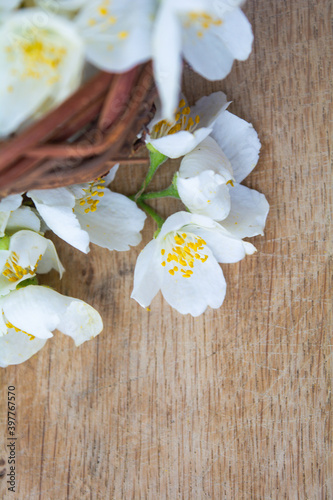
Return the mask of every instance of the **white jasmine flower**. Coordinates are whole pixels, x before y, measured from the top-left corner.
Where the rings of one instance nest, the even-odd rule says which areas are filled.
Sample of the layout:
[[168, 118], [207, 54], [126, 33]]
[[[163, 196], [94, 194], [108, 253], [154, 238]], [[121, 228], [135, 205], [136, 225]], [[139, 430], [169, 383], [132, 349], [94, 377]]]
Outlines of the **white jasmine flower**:
[[251, 51], [253, 37], [250, 24], [240, 9], [241, 1], [217, 0], [162, 0], [155, 20], [153, 35], [153, 56], [155, 80], [156, 80], [163, 106], [163, 116], [169, 120], [172, 120], [180, 88], [182, 65], [182, 56], [187, 60], [196, 72], [210, 80], [218, 80], [223, 78], [230, 72], [234, 59], [243, 60], [247, 59]]
[[114, 72], [124, 72], [138, 64], [148, 60], [151, 56], [151, 30], [153, 5], [151, 0], [92, 0], [83, 7], [75, 21], [79, 31], [86, 43], [86, 56], [88, 61], [105, 71]]
[[57, 105], [69, 96], [80, 84], [84, 58], [84, 47], [81, 39], [72, 23], [65, 19], [45, 12], [37, 8], [19, 10], [8, 18], [0, 28], [0, 65], [1, 69], [0, 90], [0, 137], [8, 135], [29, 119], [34, 119]]
[[5, 295], [16, 288], [18, 284], [27, 279], [33, 277], [38, 273], [46, 273], [55, 268], [59, 273], [61, 278], [64, 269], [59, 259], [53, 242], [34, 232], [29, 230], [22, 230], [15, 233], [10, 238], [6, 238], [7, 248], [0, 249], [0, 296]]
[[93, 182], [55, 189], [33, 190], [26, 194], [33, 200], [40, 215], [51, 230], [61, 238], [73, 246], [86, 253], [89, 251], [89, 241], [110, 250], [124, 251], [129, 250], [129, 246], [136, 246], [141, 240], [141, 232], [146, 216], [144, 212], [138, 208], [136, 204], [125, 196], [111, 191], [106, 187], [114, 178], [119, 166], [115, 166], [104, 179], [98, 179]]
[[203, 313], [207, 307], [218, 308], [223, 302], [226, 291], [226, 285], [222, 270], [218, 263], [231, 263], [239, 261], [247, 254], [255, 253], [255, 247], [250, 243], [244, 242], [236, 236], [208, 217], [180, 212], [169, 217], [162, 227], [158, 236], [147, 245], [140, 254], [137, 261], [134, 277], [134, 288], [131, 296], [143, 307], [147, 307], [159, 290], [170, 305], [183, 314], [189, 313], [193, 316], [197, 316]]
[[103, 325], [100, 315], [94, 308], [82, 301], [74, 298], [64, 296], [47, 287], [30, 285], [10, 293], [4, 297], [0, 298], [0, 366], [3, 367], [24, 362], [41, 349], [45, 344], [48, 338], [52, 337], [52, 332], [56, 329], [73, 338], [77, 346], [88, 340], [93, 338], [102, 331]]
[[[240, 237], [251, 236], [262, 234], [269, 208], [268, 203], [264, 195], [239, 184], [252, 170], [257, 163], [261, 145], [257, 134], [252, 125], [225, 110], [217, 119], [214, 125], [212, 136], [207, 138], [191, 152], [185, 156], [182, 160], [177, 179], [177, 189], [182, 200], [191, 212], [208, 216], [219, 221], [223, 221], [223, 226], [230, 230], [230, 224], [235, 225], [238, 232], [246, 226], [246, 235], [242, 232]], [[252, 230], [248, 229], [251, 223]]]
[[214, 125], [220, 114], [227, 108], [228, 104], [224, 92], [217, 92], [199, 99], [193, 107], [189, 106], [184, 98], [181, 99], [177, 108], [174, 121], [161, 120], [161, 110], [158, 108], [154, 119], [148, 127], [149, 131], [146, 138], [146, 143], [150, 144], [158, 151], [164, 155], [171, 158], [178, 158], [190, 152], [208, 136], [213, 130]]

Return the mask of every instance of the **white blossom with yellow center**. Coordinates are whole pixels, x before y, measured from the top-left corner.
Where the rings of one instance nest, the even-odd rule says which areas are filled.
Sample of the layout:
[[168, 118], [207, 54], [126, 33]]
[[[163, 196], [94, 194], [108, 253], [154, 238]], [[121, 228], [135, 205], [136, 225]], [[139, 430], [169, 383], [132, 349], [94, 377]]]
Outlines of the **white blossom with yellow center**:
[[0, 137], [5, 136], [16, 130], [19, 126], [40, 116], [62, 102], [79, 86], [84, 62], [84, 45], [73, 24], [63, 18], [36, 8], [19, 10], [8, 18], [0, 28], [0, 65], [1, 69], [0, 90]]
[[53, 242], [37, 233], [29, 230], [20, 230], [11, 236], [9, 240], [8, 249], [0, 249], [0, 296], [6, 295], [17, 287], [17, 285], [28, 278], [34, 277], [37, 273], [41, 274], [49, 272], [52, 269], [56, 269], [61, 277], [64, 269], [59, 259]]
[[124, 251], [129, 250], [129, 246], [135, 246], [141, 242], [141, 233], [146, 217], [145, 213], [137, 207], [135, 203], [122, 194], [112, 192], [107, 186], [114, 178], [119, 166], [114, 166], [107, 176], [92, 182], [61, 188], [29, 191], [27, 195], [33, 200], [40, 215], [50, 229], [61, 238], [73, 246], [86, 253], [89, 251], [89, 241], [110, 250]]
[[250, 24], [239, 7], [242, 1], [218, 0], [162, 0], [154, 24], [152, 43], [153, 51], [154, 73], [163, 107], [163, 117], [172, 121], [180, 89], [182, 68], [182, 56], [188, 61], [195, 71], [210, 80], [218, 80], [224, 78], [230, 71], [234, 59], [245, 60], [250, 55], [253, 37]]
[[207, 307], [218, 308], [223, 302], [226, 291], [226, 285], [222, 270], [218, 263], [230, 263], [239, 261], [247, 254], [255, 253], [255, 248], [251, 243], [245, 242], [208, 217], [182, 212], [178, 212], [167, 219], [157, 237], [146, 246], [139, 255], [136, 265], [134, 277], [134, 288], [131, 296], [143, 307], [147, 307], [159, 290], [170, 305], [183, 314], [189, 313], [193, 316], [197, 316], [203, 313]]
[[184, 98], [181, 98], [175, 111], [175, 118], [171, 122], [161, 119], [161, 109], [157, 102], [157, 110], [154, 118], [148, 127], [149, 131], [145, 139], [146, 143], [150, 143], [159, 152], [170, 158], [178, 158], [190, 152], [208, 136], [213, 130], [214, 125], [220, 114], [227, 108], [228, 104], [225, 94], [222, 92], [216, 92], [208, 96], [204, 96], [195, 103], [195, 105], [190, 107]]
[[62, 295], [49, 288], [35, 285], [30, 285], [18, 290], [14, 290], [4, 297], [0, 297], [0, 367], [21, 363], [27, 360], [44, 346], [48, 338], [53, 337], [52, 332], [56, 329], [65, 334], [71, 336], [77, 346], [99, 334], [102, 330], [103, 326], [102, 320], [98, 312], [91, 306], [80, 300]]
[[256, 191], [241, 185], [240, 182], [253, 170], [259, 158], [260, 142], [257, 134], [251, 124], [225, 110], [219, 116], [215, 122], [211, 136], [208, 137], [182, 159], [177, 179], [177, 187], [179, 195], [183, 202], [191, 212], [207, 216], [221, 222], [227, 229], [237, 230], [241, 238], [263, 233], [269, 206], [264, 195]]
[[86, 44], [86, 56], [89, 62], [103, 70], [111, 72], [124, 72], [138, 64], [148, 60], [151, 56], [151, 32], [153, 8], [153, 0], [91, 0], [81, 10], [75, 21], [77, 27]]

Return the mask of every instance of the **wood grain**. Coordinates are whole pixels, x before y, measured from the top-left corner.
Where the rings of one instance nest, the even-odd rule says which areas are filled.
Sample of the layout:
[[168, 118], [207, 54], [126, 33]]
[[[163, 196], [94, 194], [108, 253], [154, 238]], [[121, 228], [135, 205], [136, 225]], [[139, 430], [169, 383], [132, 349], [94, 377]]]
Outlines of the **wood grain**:
[[[326, 499], [333, 498], [331, 447], [331, 356], [332, 302], [331, 229], [332, 187], [331, 170], [332, 78], [331, 3], [327, 1], [248, 0], [245, 10], [255, 33], [254, 50], [248, 61], [235, 64], [231, 74], [222, 82], [206, 82], [187, 69], [183, 82], [190, 101], [221, 88], [233, 102], [229, 109], [255, 125], [262, 142], [261, 162], [244, 183], [265, 193], [271, 205], [265, 236], [253, 239], [259, 253], [233, 265], [223, 266], [228, 285], [226, 302], [219, 311], [210, 310], [197, 319], [179, 316], [158, 295], [148, 312], [129, 299], [135, 262], [141, 246], [128, 253], [111, 253], [94, 247], [87, 257], [57, 241], [60, 256], [68, 271], [60, 284], [52, 274], [48, 282], [61, 292], [87, 300], [100, 310], [106, 326], [99, 338], [76, 349], [71, 340], [57, 334], [39, 354], [21, 366], [1, 370], [0, 458], [6, 460], [6, 387], [11, 384], [17, 387], [18, 448], [17, 495], [7, 493], [4, 477], [0, 478], [0, 497], [24, 500], [85, 499]], [[132, 194], [143, 179], [142, 167], [124, 168], [114, 187]], [[174, 162], [162, 169], [158, 184], [165, 187], [176, 166]], [[159, 203], [160, 213], [167, 215], [178, 208], [177, 203]], [[150, 240], [154, 225], [147, 223], [142, 245]]]

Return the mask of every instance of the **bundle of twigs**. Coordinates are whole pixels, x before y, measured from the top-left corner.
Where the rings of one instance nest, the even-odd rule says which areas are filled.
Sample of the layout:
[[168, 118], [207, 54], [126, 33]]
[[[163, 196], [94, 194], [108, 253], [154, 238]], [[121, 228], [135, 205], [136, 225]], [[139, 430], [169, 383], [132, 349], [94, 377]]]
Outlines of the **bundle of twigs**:
[[137, 135], [152, 117], [152, 107], [155, 94], [155, 87], [150, 64], [138, 66], [123, 74], [113, 74], [101, 72], [86, 83], [73, 95], [54, 110], [20, 133], [0, 143], [0, 197], [33, 189], [51, 188], [90, 181], [105, 173], [108, 168], [106, 162], [126, 161], [133, 154], [137, 140]]

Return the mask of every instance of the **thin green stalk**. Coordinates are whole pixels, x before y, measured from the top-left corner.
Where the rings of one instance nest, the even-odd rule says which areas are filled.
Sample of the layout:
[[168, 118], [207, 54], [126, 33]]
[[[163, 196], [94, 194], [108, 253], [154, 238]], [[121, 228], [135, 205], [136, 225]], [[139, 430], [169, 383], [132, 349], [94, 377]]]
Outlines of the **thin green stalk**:
[[149, 143], [146, 148], [149, 150], [150, 160], [150, 165], [145, 179], [139, 191], [135, 196], [135, 201], [140, 198], [140, 197], [145, 190], [155, 174], [160, 165], [161, 165], [169, 158], [158, 151]]
[[139, 207], [140, 207], [149, 215], [154, 219], [158, 226], [159, 231], [160, 230], [165, 221], [154, 209], [141, 200], [137, 200], [137, 203]]
[[177, 189], [171, 184], [169, 187], [163, 190], [155, 192], [143, 193], [140, 197], [141, 200], [145, 200], [161, 198], [166, 197], [173, 197], [179, 199], [180, 199]]

